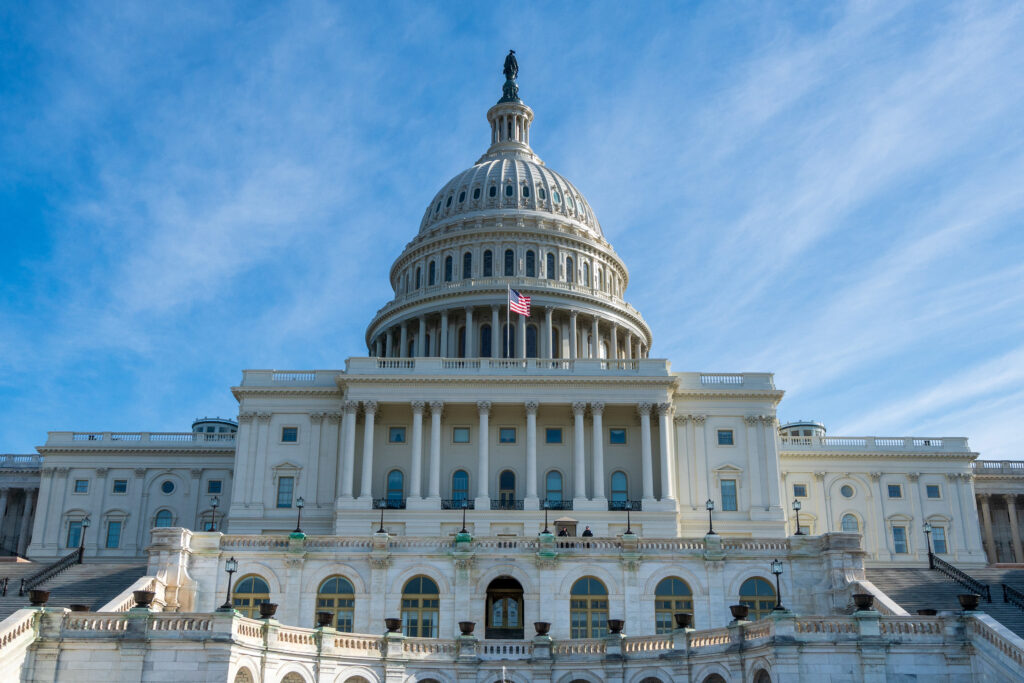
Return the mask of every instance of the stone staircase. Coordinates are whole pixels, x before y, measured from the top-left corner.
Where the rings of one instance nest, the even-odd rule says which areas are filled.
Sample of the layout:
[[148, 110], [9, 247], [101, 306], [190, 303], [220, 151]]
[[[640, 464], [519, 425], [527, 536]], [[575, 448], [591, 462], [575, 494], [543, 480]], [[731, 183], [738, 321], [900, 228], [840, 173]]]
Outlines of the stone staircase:
[[[960, 611], [957, 595], [970, 591], [940, 572], [924, 568], [872, 568], [866, 570], [866, 578], [911, 614], [915, 614], [918, 609], [931, 608], [940, 611]], [[991, 604], [981, 599], [979, 609], [985, 612], [1018, 635], [1024, 638], [1024, 611], [1012, 604], [1004, 603], [1000, 584], [1004, 583], [1024, 592], [1024, 570], [986, 568], [982, 569], [972, 569], [967, 572], [970, 576], [990, 585], [992, 600]]]
[[[102, 563], [87, 563], [72, 566], [36, 588], [51, 591], [48, 607], [66, 607], [75, 603], [88, 605], [92, 609], [98, 609], [118, 595], [137, 579], [145, 574], [146, 564]], [[37, 563], [14, 563], [0, 567], [0, 578], [9, 577], [7, 596], [0, 597], [0, 622], [17, 610], [29, 605], [28, 595], [18, 596], [18, 590], [21, 578], [31, 575], [46, 565]]]

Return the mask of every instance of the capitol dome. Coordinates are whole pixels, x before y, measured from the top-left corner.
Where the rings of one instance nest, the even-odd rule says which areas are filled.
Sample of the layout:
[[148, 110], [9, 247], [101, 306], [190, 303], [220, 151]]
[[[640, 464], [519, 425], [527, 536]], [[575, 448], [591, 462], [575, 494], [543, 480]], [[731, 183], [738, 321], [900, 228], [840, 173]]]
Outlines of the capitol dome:
[[[653, 337], [640, 313], [623, 299], [629, 280], [628, 269], [605, 238], [598, 219], [582, 193], [567, 179], [547, 167], [529, 144], [534, 112], [518, 98], [518, 86], [513, 78], [506, 80], [503, 97], [487, 113], [491, 144], [475, 164], [445, 183], [427, 205], [417, 234], [391, 266], [390, 279], [396, 297], [377, 312], [365, 335], [369, 354], [379, 357], [410, 357], [556, 359], [596, 358], [629, 360], [647, 356]], [[509, 289], [531, 298], [531, 317], [507, 314]]]

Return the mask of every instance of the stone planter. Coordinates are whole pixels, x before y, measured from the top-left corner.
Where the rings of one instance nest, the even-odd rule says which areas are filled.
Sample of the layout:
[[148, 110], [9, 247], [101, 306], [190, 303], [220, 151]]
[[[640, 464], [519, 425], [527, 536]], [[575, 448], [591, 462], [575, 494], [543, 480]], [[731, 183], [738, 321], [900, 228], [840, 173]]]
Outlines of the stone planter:
[[730, 610], [732, 615], [735, 620], [746, 620], [749, 613], [749, 607], [745, 605], [731, 605]]
[[81, 604], [69, 604], [69, 609], [74, 612], [89, 612], [91, 608], [87, 605]]
[[624, 628], [625, 620], [619, 619], [608, 619], [607, 623], [610, 634], [620, 634]]
[[278, 604], [274, 603], [261, 603], [259, 606], [259, 611], [261, 619], [269, 619], [275, 616]]
[[402, 624], [401, 619], [397, 618], [386, 618], [385, 621], [386, 628], [389, 633], [395, 633], [400, 631]]
[[317, 627], [323, 628], [326, 627], [330, 627], [333, 621], [334, 617], [333, 613], [327, 612], [318, 611], [316, 614], [316, 621]]
[[458, 624], [462, 636], [468, 636], [472, 635], [475, 627], [475, 622], [469, 621], [459, 621]]
[[132, 592], [136, 607], [146, 608], [150, 608], [155, 598], [155, 592], [146, 590], [137, 590]]
[[537, 621], [539, 622], [534, 622], [535, 631], [537, 636], [547, 636], [550, 630], [551, 624], [550, 622]]
[[673, 617], [677, 628], [683, 629], [684, 628], [691, 628], [693, 623], [693, 615], [689, 613], [674, 613]]
[[45, 606], [49, 599], [50, 595], [50, 591], [34, 589], [29, 591], [29, 597], [31, 606]]
[[937, 609], [927, 608], [925, 609], [921, 609], [917, 610], [917, 614], [923, 616], [937, 616]]
[[867, 593], [857, 593], [852, 596], [857, 609], [857, 611], [866, 611], [872, 609], [874, 598], [873, 594]]
[[978, 607], [980, 599], [980, 595], [971, 593], [969, 594], [960, 594], [957, 596], [961, 606], [966, 611], [976, 611]]

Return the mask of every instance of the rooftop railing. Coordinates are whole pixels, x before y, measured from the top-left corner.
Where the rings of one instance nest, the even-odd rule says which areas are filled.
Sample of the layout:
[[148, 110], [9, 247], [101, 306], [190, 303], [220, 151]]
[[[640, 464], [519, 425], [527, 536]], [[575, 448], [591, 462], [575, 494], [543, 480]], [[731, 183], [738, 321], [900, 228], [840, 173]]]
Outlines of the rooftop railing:
[[1024, 476], [1024, 461], [989, 461], [977, 460], [972, 463], [973, 470], [976, 475], [1011, 475]]
[[46, 446], [71, 444], [82, 446], [94, 444], [98, 446], [131, 448], [141, 446], [167, 446], [226, 447], [234, 448], [236, 433], [163, 432], [49, 432]]
[[857, 451], [880, 452], [949, 452], [970, 453], [967, 439], [962, 437], [877, 437], [873, 436], [857, 437], [835, 436], [780, 436], [781, 451]]
[[40, 468], [42, 461], [42, 457], [37, 454], [16, 455], [12, 454], [0, 455], [0, 468]]

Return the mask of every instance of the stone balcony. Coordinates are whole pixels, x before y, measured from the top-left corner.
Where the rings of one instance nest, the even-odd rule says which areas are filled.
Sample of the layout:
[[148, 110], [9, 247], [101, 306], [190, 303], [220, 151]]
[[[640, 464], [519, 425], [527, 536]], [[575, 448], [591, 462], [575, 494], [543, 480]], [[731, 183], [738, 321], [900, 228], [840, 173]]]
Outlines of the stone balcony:
[[857, 437], [835, 436], [781, 436], [780, 441], [780, 451], [794, 453], [837, 452], [885, 454], [910, 453], [948, 453], [971, 454], [967, 438], [961, 437], [883, 437], [869, 436]]
[[234, 449], [237, 434], [231, 433], [163, 432], [74, 432], [54, 431], [49, 433], [44, 448], [85, 447], [97, 447], [129, 450], [143, 448], [191, 448], [202, 449], [219, 448]]
[[35, 454], [19, 455], [15, 454], [4, 454], [0, 456], [0, 468], [7, 469], [17, 469], [21, 470], [30, 469], [38, 470], [41, 467], [42, 459], [41, 455]]
[[1024, 478], [1024, 461], [990, 461], [978, 460], [972, 463], [972, 467], [975, 475], [982, 476], [1019, 477]]

